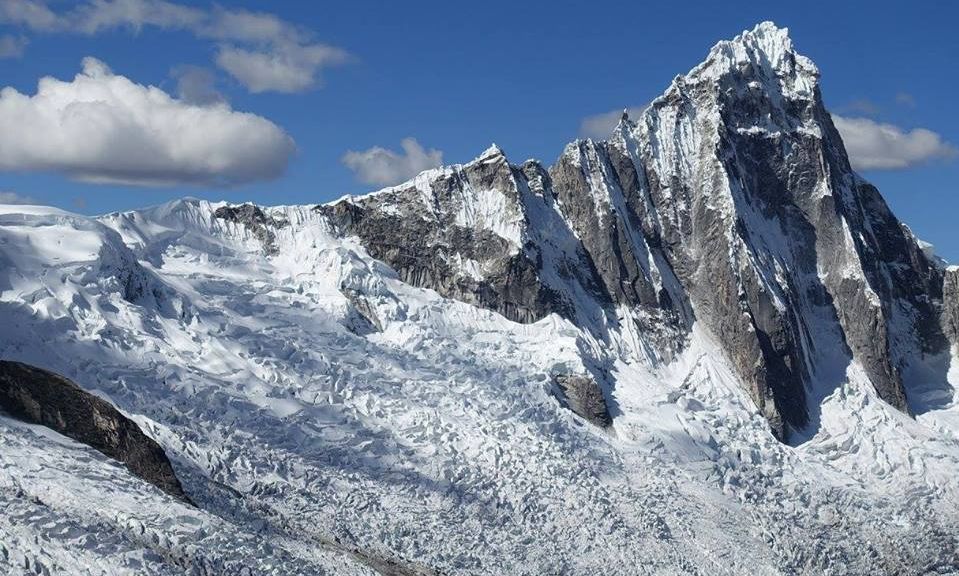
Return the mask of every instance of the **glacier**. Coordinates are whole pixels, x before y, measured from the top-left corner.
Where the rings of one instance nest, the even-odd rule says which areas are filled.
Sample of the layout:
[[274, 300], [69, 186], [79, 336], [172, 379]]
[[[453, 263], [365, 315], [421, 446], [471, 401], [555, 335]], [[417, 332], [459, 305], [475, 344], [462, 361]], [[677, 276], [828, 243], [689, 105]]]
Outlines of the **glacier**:
[[[712, 49], [705, 62], [681, 77], [636, 120], [625, 116], [607, 142], [571, 142], [554, 166], [512, 164], [496, 145], [469, 163], [428, 171], [401, 185], [316, 206], [253, 206], [193, 199], [93, 218], [43, 206], [0, 205], [0, 357], [50, 369], [109, 401], [163, 447], [193, 505], [169, 496], [102, 454], [47, 429], [0, 414], [0, 567], [39, 574], [798, 574], [959, 573], [959, 270], [927, 257], [917, 239], [893, 217], [874, 188], [852, 171], [818, 94], [818, 68], [793, 49], [786, 30], [766, 22]], [[571, 375], [592, 381], [608, 409], [608, 426], [581, 417], [558, 382]]]

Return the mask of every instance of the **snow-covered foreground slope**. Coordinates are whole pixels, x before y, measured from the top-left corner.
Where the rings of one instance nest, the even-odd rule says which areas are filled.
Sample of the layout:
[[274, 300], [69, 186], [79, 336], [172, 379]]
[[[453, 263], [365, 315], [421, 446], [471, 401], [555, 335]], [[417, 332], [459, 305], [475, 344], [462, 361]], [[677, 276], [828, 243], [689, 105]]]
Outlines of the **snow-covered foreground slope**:
[[[914, 420], [879, 400], [861, 366], [849, 364], [842, 383], [823, 400], [818, 434], [795, 448], [778, 442], [712, 338], [696, 326], [682, 353], [668, 364], [606, 353], [593, 336], [554, 314], [529, 325], [407, 285], [353, 242], [332, 236], [324, 218], [307, 206], [265, 209], [275, 232], [266, 251], [263, 235], [214, 214], [220, 205], [188, 199], [148, 210], [90, 219], [46, 208], [0, 207], [0, 356], [49, 368], [113, 402], [164, 446], [197, 510], [173, 499], [91, 450], [40, 428], [0, 417], [0, 563], [41, 573], [243, 573], [415, 574], [900, 573], [959, 570], [959, 457], [954, 398]], [[582, 373], [601, 359], [614, 380], [609, 399], [614, 419], [608, 431], [592, 426], [562, 406], [552, 387], [554, 375]]]

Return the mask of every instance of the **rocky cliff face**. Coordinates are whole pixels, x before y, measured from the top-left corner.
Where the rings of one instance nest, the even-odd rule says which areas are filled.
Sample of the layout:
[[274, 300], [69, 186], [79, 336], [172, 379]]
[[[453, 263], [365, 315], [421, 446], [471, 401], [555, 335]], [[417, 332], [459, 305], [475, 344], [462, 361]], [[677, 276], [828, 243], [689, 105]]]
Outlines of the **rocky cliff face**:
[[[824, 347], [848, 347], [850, 357], [863, 364], [883, 400], [904, 410], [905, 392], [899, 373], [906, 356], [941, 349], [943, 336], [935, 329], [938, 270], [928, 262], [913, 238], [891, 213], [876, 190], [853, 172], [818, 90], [818, 70], [809, 60], [795, 52], [785, 31], [765, 23], [731, 41], [718, 43], [705, 62], [683, 77], [677, 78], [665, 95], [655, 100], [636, 126], [624, 121], [610, 143], [632, 155], [637, 171], [644, 175], [633, 196], [649, 198], [668, 259], [690, 296], [699, 319], [718, 335], [749, 386], [749, 392], [780, 435], [807, 422], [806, 390], [814, 387]], [[893, 323], [909, 331], [909, 344], [893, 350], [889, 330]], [[811, 323], [839, 329], [833, 341]]]
[[[575, 292], [588, 293], [604, 303], [610, 298], [596, 282], [591, 265], [577, 240], [553, 211], [553, 198], [545, 196], [541, 186], [548, 176], [536, 163], [520, 167], [510, 165], [502, 151], [494, 146], [469, 165], [425, 172], [409, 183], [368, 196], [317, 207], [341, 234], [358, 236], [372, 256], [391, 265], [405, 282], [437, 290], [443, 295], [497, 311], [513, 321], [529, 323], [555, 312], [570, 317], [575, 313]], [[537, 234], [549, 230], [559, 233], [540, 243]], [[543, 220], [533, 221], [538, 214]]]
[[266, 215], [259, 207], [252, 204], [245, 204], [237, 206], [223, 206], [215, 210], [213, 217], [238, 224], [246, 228], [263, 245], [264, 253], [269, 254], [276, 254], [275, 235], [274, 229], [286, 226], [286, 222], [277, 220]]
[[947, 335], [953, 344], [959, 345], [959, 267], [952, 267], [946, 271], [944, 280], [943, 297], [944, 308], [943, 325]]
[[124, 416], [106, 401], [82, 390], [72, 382], [53, 373], [18, 362], [0, 361], [0, 409], [19, 419], [42, 425], [99, 451], [111, 458], [125, 464], [132, 473], [156, 486], [168, 494], [189, 502], [162, 448], [153, 440], [144, 434], [134, 422]]
[[939, 321], [944, 273], [926, 257], [911, 234], [893, 215], [876, 189], [852, 171], [841, 139], [821, 99], [816, 65], [795, 51], [786, 31], [766, 22], [736, 38], [716, 45], [703, 63], [679, 78], [635, 122], [625, 116], [607, 142], [576, 141], [547, 170], [534, 161], [512, 166], [495, 146], [470, 164], [427, 172], [406, 184], [367, 196], [318, 207], [340, 233], [357, 236], [372, 255], [395, 268], [403, 280], [498, 312], [518, 322], [532, 322], [554, 311], [591, 330], [601, 339], [634, 328], [642, 337], [645, 355], [666, 361], [682, 348], [692, 322], [702, 322], [723, 345], [755, 402], [781, 439], [808, 424], [812, 395], [837, 367], [836, 355], [862, 363], [883, 400], [905, 411], [908, 388], [901, 375], [906, 365], [946, 346]]

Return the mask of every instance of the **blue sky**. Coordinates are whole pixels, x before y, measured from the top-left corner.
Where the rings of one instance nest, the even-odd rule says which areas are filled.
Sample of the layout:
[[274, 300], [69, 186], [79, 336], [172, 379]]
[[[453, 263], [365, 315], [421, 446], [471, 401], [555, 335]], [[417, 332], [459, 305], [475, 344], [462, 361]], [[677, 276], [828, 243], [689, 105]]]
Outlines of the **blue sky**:
[[[125, 138], [120, 148], [83, 133], [65, 133], [79, 142], [31, 142], [32, 153], [0, 160], [0, 191], [90, 214], [146, 206], [184, 195], [268, 204], [312, 203], [373, 189], [395, 177], [441, 160], [445, 163], [468, 161], [494, 141], [516, 162], [532, 157], [551, 163], [568, 141], [590, 131], [589, 118], [625, 107], [640, 107], [662, 92], [672, 78], [699, 63], [713, 44], [767, 19], [789, 28], [796, 47], [820, 66], [825, 104], [859, 133], [864, 176], [876, 184], [900, 217], [950, 261], [959, 263], [959, 236], [953, 228], [959, 209], [959, 119], [956, 114], [959, 4], [928, 4], [808, 2], [763, 6], [753, 2], [685, 2], [680, 9], [661, 2], [487, 2], [468, 4], [441, 2], [194, 2], [187, 7], [159, 0], [82, 1], [0, 0], [0, 84], [32, 97], [39, 79], [48, 75], [70, 84], [88, 56], [88, 75], [108, 74], [139, 106], [147, 97], [134, 93], [136, 85], [152, 85], [175, 98], [227, 102], [216, 122], [173, 124], [154, 111], [150, 117], [197, 147], [175, 148], [182, 164], [169, 174], [137, 167], [123, 173], [103, 173], [111, 165], [135, 160], [142, 143], [119, 126], [112, 127]], [[227, 159], [196, 139], [207, 134], [243, 149]], [[175, 101], [168, 116], [182, 122]], [[16, 138], [30, 138], [20, 127]], [[41, 155], [48, 148], [57, 161]]]

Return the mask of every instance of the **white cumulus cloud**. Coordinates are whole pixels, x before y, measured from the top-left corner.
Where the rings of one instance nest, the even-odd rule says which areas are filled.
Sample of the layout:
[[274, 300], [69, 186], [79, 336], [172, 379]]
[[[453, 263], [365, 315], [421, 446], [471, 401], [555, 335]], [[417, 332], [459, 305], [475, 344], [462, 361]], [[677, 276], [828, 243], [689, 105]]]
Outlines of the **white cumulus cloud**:
[[79, 180], [147, 185], [195, 184], [200, 185], [231, 185], [277, 177], [284, 171], [295, 148], [293, 141], [282, 129], [263, 117], [233, 110], [225, 104], [196, 106], [175, 98], [158, 88], [138, 84], [123, 76], [115, 74], [102, 62], [92, 58], [84, 58], [81, 72], [70, 82], [49, 77], [41, 78], [35, 95], [25, 95], [10, 87], [0, 91], [0, 170], [27, 170], [60, 172]]
[[874, 169], [885, 170], [902, 169], [926, 163], [933, 160], [954, 158], [959, 152], [958, 148], [945, 140], [938, 133], [922, 128], [907, 130], [891, 124], [878, 122], [867, 118], [849, 118], [833, 114], [833, 121], [841, 135], [852, 165], [856, 170], [867, 170]]
[[[583, 137], [598, 140], [606, 139], [610, 136], [617, 125], [624, 111], [623, 108], [587, 117], [581, 121], [579, 133]], [[629, 107], [625, 109], [631, 119], [636, 120], [642, 113], [646, 107]]]
[[348, 151], [342, 158], [343, 164], [353, 171], [360, 181], [368, 184], [385, 185], [396, 184], [411, 178], [422, 171], [442, 165], [443, 152], [435, 149], [425, 150], [412, 136], [401, 140], [402, 153], [377, 146], [361, 151]]

